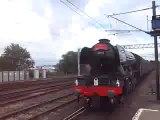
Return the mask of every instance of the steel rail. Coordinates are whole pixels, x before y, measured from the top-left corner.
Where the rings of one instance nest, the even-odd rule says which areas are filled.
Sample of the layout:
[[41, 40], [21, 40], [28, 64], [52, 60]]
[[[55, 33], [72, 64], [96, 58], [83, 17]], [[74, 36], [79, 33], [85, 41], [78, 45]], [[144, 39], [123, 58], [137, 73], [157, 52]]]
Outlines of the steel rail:
[[71, 120], [76, 117], [78, 116], [87, 110], [87, 108], [83, 106], [84, 107], [82, 107], [68, 116], [63, 119], [64, 120]]
[[48, 90], [38, 91], [41, 93], [37, 94], [34, 94], [33, 93], [36, 93], [35, 91], [32, 93], [33, 95], [23, 96], [18, 98], [10, 99], [6, 100], [2, 102], [0, 102], [0, 107], [3, 107], [7, 105], [12, 104], [17, 102], [26, 100], [30, 99], [44, 95], [51, 94], [49, 93], [60, 91], [61, 90], [70, 88], [70, 85], [66, 85], [64, 86], [59, 86], [53, 89]]
[[[4, 120], [8, 118], [10, 118], [14, 116], [28, 111], [38, 107], [43, 107], [41, 106], [46, 105], [59, 100], [73, 95], [73, 93], [68, 93], [70, 94], [65, 95], [55, 98], [45, 101], [35, 104], [27, 106], [23, 108], [18, 109], [7, 113], [0, 116], [0, 120]], [[75, 98], [74, 100], [76, 100]]]
[[[18, 94], [23, 94], [23, 92], [30, 92], [30, 91], [42, 89], [50, 87], [55, 87], [59, 85], [62, 85], [58, 83], [56, 84], [51, 84], [47, 85], [49, 84], [46, 85], [36, 86], [37, 87], [33, 86], [35, 87], [26, 88], [18, 90], [7, 92], [0, 92], [0, 100], [1, 102], [1, 98], [5, 97], [6, 98], [8, 97], [6, 96], [12, 95], [12, 97], [14, 93], [15, 95]], [[70, 82], [63, 82], [66, 83], [72, 83]]]

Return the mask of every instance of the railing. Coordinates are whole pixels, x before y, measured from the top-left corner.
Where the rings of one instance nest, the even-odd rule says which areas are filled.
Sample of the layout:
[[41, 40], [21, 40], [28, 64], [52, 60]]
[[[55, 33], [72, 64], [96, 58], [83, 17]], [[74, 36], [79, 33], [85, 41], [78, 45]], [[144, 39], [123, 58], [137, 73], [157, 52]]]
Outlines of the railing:
[[22, 80], [29, 80], [29, 71], [0, 71], [0, 83], [3, 82], [8, 82]]

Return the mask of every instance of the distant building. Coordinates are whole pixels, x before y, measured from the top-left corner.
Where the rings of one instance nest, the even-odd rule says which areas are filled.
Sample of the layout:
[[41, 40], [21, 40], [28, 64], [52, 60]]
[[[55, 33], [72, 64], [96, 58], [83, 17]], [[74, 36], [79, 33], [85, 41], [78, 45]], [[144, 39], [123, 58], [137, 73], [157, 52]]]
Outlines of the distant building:
[[46, 72], [56, 72], [54, 65], [45, 65], [41, 66], [37, 66], [33, 69], [40, 69], [38, 70], [44, 69], [48, 71]]

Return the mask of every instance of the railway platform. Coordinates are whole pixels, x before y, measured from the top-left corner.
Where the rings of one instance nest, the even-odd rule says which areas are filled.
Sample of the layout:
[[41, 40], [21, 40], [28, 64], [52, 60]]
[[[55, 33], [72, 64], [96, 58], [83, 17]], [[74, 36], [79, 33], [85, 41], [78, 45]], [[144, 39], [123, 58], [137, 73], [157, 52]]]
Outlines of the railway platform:
[[141, 81], [136, 88], [131, 94], [127, 95], [125, 101], [124, 99], [124, 104], [117, 105], [114, 111], [110, 115], [110, 113], [97, 110], [93, 111], [88, 111], [83, 114], [79, 116], [77, 120], [84, 120], [82, 119], [88, 120], [92, 119], [93, 120], [98, 120], [96, 119], [104, 120], [108, 119], [113, 120], [160, 120], [160, 102], [156, 100], [156, 93], [155, 95], [156, 90], [155, 87], [156, 89], [155, 82], [156, 84], [155, 75], [155, 71], [153, 71], [153, 72], [141, 79]]
[[142, 96], [145, 96], [145, 100], [143, 100], [143, 104], [145, 104], [147, 105], [142, 108], [139, 108], [133, 117], [132, 120], [160, 120], [160, 101], [157, 101], [156, 98], [156, 87], [155, 80], [152, 80], [154, 78], [150, 79], [150, 81], [147, 82], [147, 86], [144, 87], [144, 91], [148, 91], [146, 92], [148, 93]]
[[140, 108], [136, 113], [132, 119], [133, 120], [160, 120], [160, 111], [158, 110], [148, 109]]

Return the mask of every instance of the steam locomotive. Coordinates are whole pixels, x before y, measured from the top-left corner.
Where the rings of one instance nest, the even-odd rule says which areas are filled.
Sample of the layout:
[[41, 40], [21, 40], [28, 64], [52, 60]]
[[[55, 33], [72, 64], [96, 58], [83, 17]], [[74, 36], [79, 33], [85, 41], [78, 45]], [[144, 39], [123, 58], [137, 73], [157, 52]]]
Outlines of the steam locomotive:
[[110, 40], [106, 39], [100, 39], [99, 42], [92, 47], [91, 48], [85, 47], [81, 50], [79, 59], [80, 61], [80, 74], [75, 81], [75, 85], [73, 87], [75, 93], [76, 94], [79, 101], [79, 97], [83, 97], [85, 101], [85, 104], [90, 105], [88, 106], [92, 105], [93, 101], [94, 98], [98, 98], [100, 102], [99, 102], [103, 107], [106, 102], [112, 105], [118, 102], [120, 103], [121, 102], [124, 95], [128, 94], [135, 89], [135, 88], [139, 81], [142, 76], [148, 73], [153, 70], [151, 63], [138, 55], [131, 52], [126, 51], [123, 47], [118, 45], [114, 46], [110, 43]]

